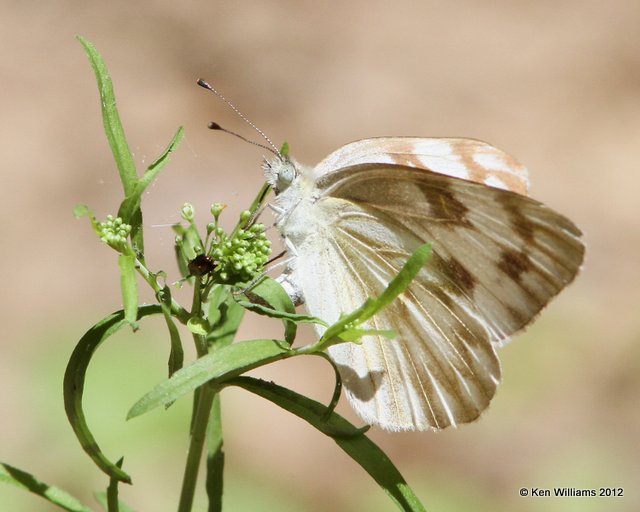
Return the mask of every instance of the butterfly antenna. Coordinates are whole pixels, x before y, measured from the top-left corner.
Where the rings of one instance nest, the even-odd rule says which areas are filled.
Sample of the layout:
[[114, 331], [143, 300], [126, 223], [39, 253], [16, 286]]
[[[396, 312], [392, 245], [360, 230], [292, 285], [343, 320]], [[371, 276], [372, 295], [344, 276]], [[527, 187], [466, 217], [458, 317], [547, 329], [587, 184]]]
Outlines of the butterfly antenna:
[[252, 145], [254, 145], [267, 150], [275, 154], [278, 158], [282, 158], [279, 152], [274, 151], [272, 147], [253, 141], [237, 133], [227, 129], [223, 127], [217, 123], [212, 121], [208, 124], [208, 128], [212, 130], [222, 131], [223, 132], [236, 137]]
[[225, 97], [216, 89], [206, 81], [203, 79], [198, 79], [197, 84], [213, 93], [224, 102], [245, 122], [250, 126], [267, 142], [268, 146], [263, 145], [249, 140], [238, 134], [230, 131], [213, 122], [209, 124], [209, 129], [220, 130], [237, 137], [245, 141], [268, 150], [281, 159], [284, 158], [278, 149], [267, 135], [252, 122], [229, 100]]

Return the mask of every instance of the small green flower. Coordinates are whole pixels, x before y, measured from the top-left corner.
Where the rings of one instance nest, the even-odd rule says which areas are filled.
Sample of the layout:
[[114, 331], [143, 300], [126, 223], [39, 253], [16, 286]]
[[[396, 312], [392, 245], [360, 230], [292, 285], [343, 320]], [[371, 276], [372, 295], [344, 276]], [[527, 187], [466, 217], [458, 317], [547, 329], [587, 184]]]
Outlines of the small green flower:
[[[218, 264], [214, 273], [220, 281], [231, 284], [250, 281], [260, 273], [268, 260], [271, 252], [271, 244], [265, 234], [264, 225], [256, 224], [247, 229], [240, 229], [236, 231], [235, 235], [231, 238], [219, 228], [215, 230], [217, 237], [210, 252], [210, 258]], [[246, 221], [249, 218], [245, 216]]]
[[194, 218], [195, 214], [195, 210], [192, 204], [188, 203], [184, 203], [184, 204], [181, 210], [181, 214], [182, 218], [189, 222], [192, 222]]
[[211, 206], [211, 213], [216, 221], [217, 222], [220, 215], [222, 211], [228, 205], [221, 203], [213, 203]]
[[240, 220], [241, 224], [245, 224], [250, 219], [252, 215], [250, 211], [248, 210], [244, 210], [246, 211], [242, 211], [240, 215]]
[[131, 231], [131, 226], [123, 222], [123, 220], [119, 217], [113, 217], [112, 215], [108, 215], [105, 222], [100, 222], [97, 227], [98, 232], [101, 240], [120, 252], [124, 252], [125, 249], [128, 243], [128, 238]]

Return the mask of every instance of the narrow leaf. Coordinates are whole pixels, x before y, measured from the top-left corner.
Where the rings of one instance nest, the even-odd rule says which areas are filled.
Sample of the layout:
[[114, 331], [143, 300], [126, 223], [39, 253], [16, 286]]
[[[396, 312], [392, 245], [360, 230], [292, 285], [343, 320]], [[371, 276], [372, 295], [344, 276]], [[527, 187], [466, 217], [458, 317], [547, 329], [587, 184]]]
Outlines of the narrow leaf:
[[[78, 36], [78, 39], [83, 46], [88, 56], [97, 80], [101, 100], [104, 129], [118, 168], [125, 198], [133, 195], [138, 179], [136, 168], [122, 125], [117, 108], [112, 81], [103, 59], [94, 46], [84, 38]], [[130, 235], [134, 248], [140, 257], [144, 252], [144, 244], [142, 226], [142, 213], [140, 207], [130, 208], [123, 212], [122, 204], [117, 215], [132, 227]]]
[[131, 218], [136, 210], [140, 208], [142, 196], [146, 189], [156, 177], [162, 168], [168, 163], [170, 155], [177, 147], [184, 136], [184, 129], [180, 127], [168, 146], [161, 156], [149, 166], [141, 179], [137, 180], [131, 191], [126, 197], [119, 208], [118, 215], [124, 219]]
[[222, 318], [221, 305], [227, 301], [230, 294], [229, 287], [221, 284], [216, 284], [211, 287], [206, 300], [208, 304], [207, 313], [207, 319], [212, 326], [219, 327], [222, 322]]
[[[82, 407], [82, 400], [86, 371], [93, 355], [102, 342], [129, 322], [125, 318], [124, 311], [120, 310], [107, 317], [95, 325], [80, 339], [71, 356], [66, 369], [63, 383], [65, 410], [70, 423], [85, 452], [89, 455], [99, 468], [107, 474], [127, 483], [131, 482], [130, 477], [107, 458], [100, 449], [87, 424]], [[138, 308], [138, 320], [149, 315], [159, 314], [163, 311], [159, 305], [146, 305]]]
[[[223, 302], [219, 304], [218, 310], [214, 316], [218, 319], [213, 328], [206, 336], [207, 344], [211, 347], [215, 346], [219, 348], [223, 347], [232, 343], [234, 339], [245, 311], [242, 307], [237, 304], [230, 293], [225, 293]], [[223, 287], [223, 289], [228, 289], [228, 287]], [[210, 309], [209, 314], [213, 312]]]
[[8, 483], [33, 493], [43, 498], [54, 505], [71, 512], [91, 512], [91, 509], [86, 506], [65, 491], [57, 487], [49, 485], [41, 481], [31, 474], [7, 464], [0, 463], [0, 482]]
[[181, 224], [176, 224], [171, 226], [178, 236], [177, 242], [175, 246], [177, 260], [183, 278], [187, 278], [190, 274], [188, 267], [189, 262], [199, 255], [203, 253], [203, 243], [195, 225], [191, 224], [185, 227]]
[[396, 277], [392, 280], [384, 291], [377, 299], [373, 300], [369, 307], [364, 309], [358, 321], [363, 322], [375, 315], [379, 311], [394, 301], [400, 294], [404, 292], [423, 267], [431, 255], [431, 244], [424, 244], [417, 249], [407, 261]]
[[200, 358], [178, 371], [169, 379], [157, 386], [134, 404], [127, 415], [127, 419], [133, 418], [149, 411], [157, 407], [174, 401], [178, 398], [195, 390], [200, 386], [214, 379], [220, 382], [239, 375], [245, 372], [262, 365], [296, 355], [297, 354], [275, 340], [263, 339], [259, 339], [235, 343], [218, 349], [211, 353]]
[[101, 223], [97, 219], [93, 210], [86, 205], [82, 204], [79, 204], [75, 206], [73, 211], [74, 215], [77, 219], [85, 216], [89, 217], [92, 227], [94, 231], [99, 237], [102, 236], [102, 232]]
[[425, 508], [413, 492], [400, 473], [383, 451], [365, 435], [362, 430], [356, 427], [334, 412], [330, 412], [324, 405], [288, 389], [259, 379], [248, 377], [238, 377], [227, 382], [226, 385], [236, 385], [265, 398], [286, 410], [306, 421], [321, 432], [330, 437], [377, 482], [401, 510], [409, 512], [425, 512]]
[[347, 341], [351, 341], [356, 343], [361, 342], [362, 336], [381, 336], [385, 337], [389, 339], [393, 339], [397, 336], [397, 332], [391, 329], [387, 330], [367, 329], [354, 328], [352, 329], [348, 329], [344, 331], [340, 335], [340, 339]]
[[210, 331], [210, 327], [206, 319], [199, 317], [190, 317], [187, 323], [187, 329], [194, 334], [201, 336], [206, 336], [209, 331]]
[[328, 324], [320, 318], [309, 315], [295, 313], [291, 313], [279, 310], [273, 308], [259, 303], [246, 301], [247, 300], [236, 300], [237, 303], [244, 308], [262, 316], [267, 316], [273, 318], [286, 320], [295, 323], [310, 323], [323, 325], [327, 326]]
[[184, 127], [179, 127], [176, 133], [163, 153], [149, 166], [140, 180], [138, 186], [142, 190], [138, 191], [142, 194], [146, 188], [150, 185], [157, 176], [160, 171], [169, 161], [171, 153], [175, 151], [182, 140], [184, 136]]
[[388, 305], [399, 295], [407, 289], [411, 282], [420, 271], [428, 259], [431, 253], [431, 246], [428, 244], [424, 244], [417, 249], [407, 261], [396, 277], [389, 283], [387, 287], [379, 297], [367, 299], [360, 308], [345, 316], [329, 327], [320, 340], [314, 347], [314, 349], [324, 349], [330, 345], [334, 344], [344, 331], [351, 329], [364, 322], [373, 316], [379, 311]]
[[179, 332], [171, 314], [171, 302], [172, 300], [170, 288], [165, 285], [161, 291], [157, 293], [157, 298], [160, 303], [170, 337], [170, 342], [171, 348], [168, 363], [169, 377], [183, 366], [184, 358], [184, 353]]
[[[97, 80], [101, 100], [103, 121], [106, 135], [116, 162], [125, 194], [125, 197], [131, 194], [138, 180], [134, 160], [128, 145], [116, 106], [115, 96], [111, 79], [104, 61], [95, 47], [88, 41], [78, 35], [78, 39], [83, 46], [88, 56]], [[130, 219], [123, 220], [130, 224]]]
[[272, 190], [271, 186], [266, 182], [265, 182], [256, 196], [249, 209], [251, 214], [246, 221], [240, 221], [234, 228], [230, 236], [232, 237], [236, 234], [238, 230], [246, 228], [249, 223], [256, 219], [257, 213], [260, 209], [266, 198]]
[[74, 207], [73, 211], [75, 218], [79, 218], [92, 215], [92, 210], [87, 206], [89, 205], [82, 204], [78, 204]]
[[278, 282], [265, 276], [259, 283], [245, 292], [252, 302], [242, 301], [237, 302], [245, 308], [259, 314], [282, 319], [285, 327], [285, 334], [284, 338], [287, 343], [292, 344], [296, 335], [296, 322], [302, 322], [321, 323], [325, 325], [322, 321], [314, 317], [306, 315], [297, 315], [295, 311], [295, 307], [287, 293]]

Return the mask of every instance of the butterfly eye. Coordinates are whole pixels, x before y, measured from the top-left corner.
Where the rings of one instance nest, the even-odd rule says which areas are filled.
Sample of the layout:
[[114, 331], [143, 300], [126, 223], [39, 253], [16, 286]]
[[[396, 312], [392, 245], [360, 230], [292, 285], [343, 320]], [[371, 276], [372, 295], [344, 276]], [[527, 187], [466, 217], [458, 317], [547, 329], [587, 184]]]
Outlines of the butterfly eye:
[[291, 184], [295, 178], [297, 174], [297, 170], [292, 162], [287, 160], [282, 165], [278, 171], [277, 178], [277, 186], [280, 191], [287, 189]]

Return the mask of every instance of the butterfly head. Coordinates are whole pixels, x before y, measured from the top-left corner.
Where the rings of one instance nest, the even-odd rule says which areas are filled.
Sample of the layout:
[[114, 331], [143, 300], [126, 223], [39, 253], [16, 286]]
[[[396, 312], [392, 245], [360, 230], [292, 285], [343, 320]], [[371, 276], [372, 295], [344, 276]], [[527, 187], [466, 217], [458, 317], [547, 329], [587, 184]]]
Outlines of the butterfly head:
[[263, 164], [263, 169], [266, 180], [277, 195], [287, 189], [298, 175], [298, 169], [295, 163], [288, 158], [278, 154], [276, 157], [270, 160], [265, 160]]

